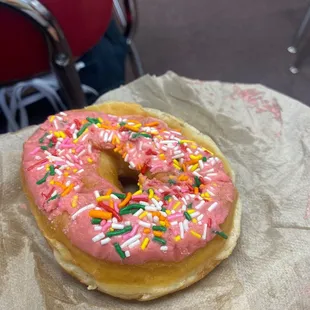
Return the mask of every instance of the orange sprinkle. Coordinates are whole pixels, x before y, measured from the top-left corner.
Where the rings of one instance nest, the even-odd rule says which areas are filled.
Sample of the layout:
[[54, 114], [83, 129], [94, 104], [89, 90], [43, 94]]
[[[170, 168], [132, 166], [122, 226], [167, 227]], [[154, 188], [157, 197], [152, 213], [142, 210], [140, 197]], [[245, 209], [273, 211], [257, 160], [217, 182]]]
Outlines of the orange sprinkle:
[[162, 237], [163, 236], [163, 232], [159, 231], [153, 231], [153, 235], [157, 237]]
[[152, 231], [148, 228], [144, 228], [143, 231], [143, 233], [148, 234]]
[[110, 189], [106, 192], [106, 196], [108, 196], [112, 194], [112, 189]]
[[68, 176], [69, 174], [66, 170], [64, 173], [64, 176]]
[[186, 165], [184, 164], [182, 164], [182, 168], [185, 173], [186, 170]]
[[77, 203], [78, 197], [77, 195], [74, 195], [71, 203], [72, 208], [76, 208], [77, 207]]
[[131, 192], [128, 192], [126, 198], [119, 204], [119, 208], [121, 208], [127, 205], [127, 204], [130, 200], [132, 196]]
[[160, 159], [165, 160], [166, 159], [165, 154], [160, 154], [159, 157]]
[[114, 209], [114, 205], [112, 200], [111, 199], [109, 203], [110, 207], [110, 208]]
[[146, 127], [154, 127], [158, 125], [160, 123], [156, 122], [151, 122], [144, 125]]
[[62, 183], [58, 181], [54, 181], [54, 184], [60, 187], [65, 190], [66, 188], [66, 186]]
[[61, 196], [63, 197], [70, 193], [74, 186], [74, 184], [70, 184], [62, 193]]
[[89, 211], [89, 216], [93, 218], [107, 219], [111, 219], [112, 217], [112, 213], [104, 211], [98, 210], [94, 210], [94, 209]]
[[128, 125], [123, 126], [127, 129], [132, 130], [130, 131], [138, 132], [139, 130], [139, 128]]
[[194, 193], [196, 196], [199, 192], [199, 191], [198, 187], [195, 187], [194, 189]]
[[126, 121], [128, 122], [126, 123], [131, 123], [140, 124], [141, 125], [139, 121], [131, 119]]

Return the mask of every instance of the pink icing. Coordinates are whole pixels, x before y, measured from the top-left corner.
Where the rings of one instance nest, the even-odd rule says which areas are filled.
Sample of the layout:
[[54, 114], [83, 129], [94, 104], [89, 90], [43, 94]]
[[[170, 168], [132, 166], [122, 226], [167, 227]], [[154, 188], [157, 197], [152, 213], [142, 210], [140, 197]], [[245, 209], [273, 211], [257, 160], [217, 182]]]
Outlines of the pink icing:
[[[23, 168], [27, 184], [37, 206], [46, 213], [50, 220], [66, 211], [72, 217], [64, 232], [75, 246], [95, 257], [109, 261], [127, 264], [139, 264], [150, 261], [179, 261], [203, 247], [216, 236], [214, 231], [221, 231], [219, 225], [224, 222], [232, 205], [235, 191], [231, 180], [224, 170], [222, 162], [209, 151], [198, 146], [193, 142], [189, 142], [178, 132], [169, 129], [165, 123], [151, 117], [131, 116], [118, 117], [97, 112], [81, 111], [71, 111], [54, 119], [50, 118], [34, 133], [24, 145]], [[128, 163], [130, 168], [140, 171], [139, 180], [142, 192], [133, 196], [128, 205], [137, 204], [144, 207], [142, 214], [126, 214], [122, 215], [119, 224], [125, 227], [131, 226], [132, 230], [121, 235], [111, 236], [107, 243], [101, 244], [101, 240], [91, 240], [100, 233], [108, 234], [114, 225], [110, 220], [101, 223], [101, 230], [95, 229], [95, 225], [91, 223], [90, 210], [96, 208], [103, 210], [97, 203], [95, 191], [104, 196], [110, 188], [115, 193], [120, 193], [117, 188], [98, 175], [97, 170], [100, 151], [121, 148], [124, 153], [124, 161]], [[79, 131], [73, 123], [86, 121], [86, 117], [97, 118], [107, 126], [90, 125], [76, 140]], [[166, 244], [162, 244], [154, 237], [156, 233], [152, 226], [165, 226], [166, 230], [160, 238]], [[86, 176], [94, 182], [96, 188], [90, 189], [83, 187], [82, 178]], [[123, 199], [110, 198], [116, 213], [123, 212], [119, 204]], [[114, 243], [119, 243], [124, 253], [130, 251], [130, 257], [121, 258], [115, 248]], [[161, 172], [167, 172], [164, 177], [148, 178], [145, 171], [150, 171], [154, 174]], [[54, 141], [60, 142], [58, 146], [45, 136], [42, 143], [38, 142], [45, 133], [53, 136]], [[139, 235], [135, 246], [123, 244]], [[200, 184], [198, 195], [194, 193], [193, 184], [198, 180]], [[183, 162], [193, 161], [184, 171], [180, 170]], [[148, 245], [142, 250], [141, 245], [145, 238], [149, 239]], [[206, 224], [212, 219], [212, 225], [205, 234]], [[138, 133], [130, 129], [138, 122]], [[55, 174], [49, 173], [51, 164], [55, 169]], [[144, 126], [155, 121], [158, 125]], [[46, 175], [46, 179], [37, 184]], [[112, 139], [117, 135], [118, 141]], [[179, 180], [182, 175], [185, 180]], [[85, 211], [78, 211], [86, 207]], [[189, 214], [191, 220], [186, 219]], [[114, 231], [122, 228], [116, 227]], [[134, 124], [129, 122], [135, 120]], [[154, 192], [152, 196], [150, 189]]]

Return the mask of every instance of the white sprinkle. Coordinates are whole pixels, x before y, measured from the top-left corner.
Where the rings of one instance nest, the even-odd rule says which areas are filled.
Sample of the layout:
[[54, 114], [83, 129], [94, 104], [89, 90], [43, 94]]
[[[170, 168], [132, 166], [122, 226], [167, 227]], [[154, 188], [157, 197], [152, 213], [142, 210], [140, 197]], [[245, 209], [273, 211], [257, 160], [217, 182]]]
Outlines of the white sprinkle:
[[216, 208], [218, 204], [218, 202], [214, 202], [208, 209], [209, 213], [210, 212]]
[[68, 115], [64, 112], [60, 112], [59, 114], [65, 116], [66, 116]]
[[94, 204], [90, 204], [88, 205], [87, 205], [83, 207], [76, 212], [71, 216], [72, 220], [75, 220], [78, 215], [83, 212], [90, 209], [94, 209], [96, 206]]
[[190, 148], [186, 148], [186, 149], [188, 152], [188, 153], [192, 154], [193, 153], [191, 149]]
[[176, 221], [174, 221], [170, 223], [173, 227], [174, 226], [178, 224], [178, 222]]
[[35, 170], [41, 170], [46, 166], [40, 166], [42, 167], [39, 167]]
[[160, 210], [160, 214], [165, 217], [167, 217], [167, 214], [165, 212], [161, 211]]
[[55, 173], [60, 176], [63, 174], [59, 169], [55, 169]]
[[140, 209], [134, 213], [133, 216], [137, 217], [143, 213], [143, 209]]
[[91, 154], [92, 152], [92, 145], [90, 144], [88, 144], [88, 153]]
[[126, 221], [123, 223], [127, 226], [131, 225], [131, 222], [130, 221]]
[[114, 134], [114, 132], [112, 131], [108, 139], [108, 142], [111, 142]]
[[123, 243], [122, 242], [121, 247], [122, 249], [127, 246], [139, 239], [141, 236], [141, 234], [138, 234], [134, 236], [127, 240]]
[[131, 256], [129, 255], [131, 255], [129, 251], [127, 251], [129, 250], [125, 251], [125, 255], [127, 258]]
[[166, 144], [175, 143], [178, 141], [172, 140], [164, 140], [159, 142], [162, 144]]
[[215, 196], [215, 194], [209, 190], [206, 191], [212, 196]]
[[186, 218], [183, 222], [184, 230], [187, 231], [188, 231], [189, 228], [188, 223], [189, 222]]
[[193, 174], [194, 175], [198, 177], [202, 177], [203, 176], [196, 171], [194, 171]]
[[187, 205], [183, 204], [181, 209], [182, 211], [186, 211], [186, 206]]
[[153, 220], [153, 218], [151, 213], [148, 213], [147, 216], [148, 219], [151, 223]]
[[147, 211], [157, 211], [157, 208], [152, 206], [146, 206], [145, 209]]
[[196, 211], [196, 212], [190, 214], [191, 217], [194, 218], [200, 215], [200, 212]]
[[65, 183], [65, 187], [66, 185], [68, 187], [71, 183], [71, 181], [69, 180]]
[[161, 210], [161, 207], [158, 202], [155, 198], [151, 198], [151, 199], [153, 203], [157, 209]]
[[210, 178], [206, 176], [203, 178], [209, 181], [211, 181], [211, 178]]
[[94, 230], [96, 231], [100, 231], [102, 228], [102, 226], [98, 225], [94, 225]]
[[175, 210], [171, 210], [171, 214], [175, 214], [177, 212]]
[[154, 222], [157, 223], [159, 222], [159, 220], [158, 216], [154, 216], [153, 219]]
[[149, 206], [149, 204], [147, 202], [143, 201], [139, 201], [139, 204], [141, 204], [145, 206]]
[[174, 151], [175, 156], [176, 155], [181, 153], [183, 152], [179, 149], [178, 149]]
[[127, 153], [124, 159], [125, 162], [129, 161], [128, 160], [129, 154]]
[[217, 173], [211, 173], [207, 174], [208, 177], [215, 176], [217, 176]]
[[110, 197], [116, 200], [120, 200], [116, 195], [112, 194], [111, 193]]
[[123, 224], [119, 224], [113, 223], [112, 226], [113, 229], [123, 229], [125, 226]]
[[95, 210], [103, 210], [99, 207], [95, 207]]
[[104, 131], [102, 129], [99, 134], [99, 137], [102, 138], [104, 134]]
[[166, 252], [167, 252], [168, 248], [167, 246], [161, 246], [160, 249], [161, 251]]
[[52, 194], [51, 197], [55, 196], [55, 195], [59, 193], [55, 190]]
[[55, 119], [53, 122], [53, 123], [56, 130], [58, 130], [58, 125]]
[[182, 222], [179, 222], [180, 234], [181, 239], [184, 239], [184, 227]]
[[146, 228], [150, 228], [151, 226], [151, 224], [140, 220], [138, 222], [139, 225]]
[[162, 147], [162, 150], [167, 151], [167, 147]]
[[178, 200], [178, 198], [174, 195], [172, 195], [172, 197], [174, 200]]
[[42, 158], [40, 156], [36, 155], [35, 158], [36, 160], [40, 160]]
[[95, 242], [99, 241], [105, 237], [105, 234], [102, 232], [92, 238], [92, 241]]
[[48, 139], [51, 139], [53, 136], [53, 134], [51, 134], [45, 137]]
[[77, 134], [75, 133], [73, 133], [73, 139], [76, 140], [77, 138]]
[[110, 133], [106, 132], [105, 131], [104, 138], [105, 139], [103, 139], [105, 143], [108, 141], [108, 134]]
[[134, 163], [131, 161], [130, 160], [129, 164], [131, 168], [135, 168], [136, 167]]
[[181, 158], [184, 156], [184, 153], [180, 153], [182, 154], [179, 154], [172, 156], [172, 159], [176, 159]]
[[84, 141], [88, 136], [88, 134], [86, 134], [82, 137], [81, 141]]
[[197, 218], [198, 221], [201, 221], [204, 216], [204, 214], [200, 214]]
[[77, 174], [79, 174], [85, 171], [83, 170], [85, 169], [79, 169], [81, 170], [77, 171]]
[[119, 221], [114, 217], [113, 216], [112, 221], [113, 223], [117, 223]]
[[198, 161], [200, 169], [203, 169], [204, 167], [203, 161], [201, 160]]
[[95, 193], [94, 194], [96, 198], [100, 197], [100, 194], [98, 190], [97, 190], [93, 192]]
[[139, 245], [140, 245], [140, 240], [136, 240], [136, 241], [128, 245], [130, 246], [127, 247], [132, 248], [133, 248]]
[[185, 199], [185, 197], [182, 197], [181, 200], [185, 203], [183, 204], [187, 204], [186, 198], [187, 199], [188, 199], [188, 195]]
[[76, 185], [74, 188], [75, 191], [78, 191], [80, 189], [80, 185]]
[[63, 118], [59, 116], [56, 116], [57, 119], [61, 121], [63, 120]]
[[200, 221], [199, 220], [198, 225], [202, 225], [202, 222]]
[[199, 210], [204, 204], [206, 202], [202, 201], [194, 208], [198, 210]]
[[206, 240], [207, 232], [207, 224], [204, 224], [204, 227], [202, 237], [203, 240]]
[[110, 238], [106, 238], [100, 241], [101, 245], [104, 245], [110, 242], [111, 239]]
[[70, 127], [71, 130], [75, 129], [76, 125], [74, 122]]

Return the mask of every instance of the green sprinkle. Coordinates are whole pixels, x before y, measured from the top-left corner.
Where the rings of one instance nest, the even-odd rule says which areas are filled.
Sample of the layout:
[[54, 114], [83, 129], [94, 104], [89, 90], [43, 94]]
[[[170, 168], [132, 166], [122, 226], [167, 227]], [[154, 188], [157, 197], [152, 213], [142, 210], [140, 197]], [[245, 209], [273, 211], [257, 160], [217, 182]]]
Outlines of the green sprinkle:
[[47, 201], [47, 202], [53, 200], [54, 200], [60, 196], [59, 194], [55, 194], [54, 196], [50, 197]]
[[[132, 213], [136, 213], [135, 212], [136, 211], [141, 208], [144, 209], [145, 209], [145, 206], [140, 204], [132, 204], [128, 205], [124, 208], [119, 211], [120, 215]], [[134, 212], [132, 212], [133, 210]]]
[[203, 157], [202, 160], [204, 162], [208, 161], [207, 160], [207, 157]]
[[122, 259], [126, 258], [125, 252], [122, 250], [119, 244], [120, 243], [114, 243], [114, 246], [116, 251]]
[[46, 150], [48, 150], [48, 147], [46, 146], [41, 146], [40, 148], [45, 151]]
[[130, 232], [132, 230], [132, 226], [126, 226], [124, 229], [111, 231], [107, 232], [106, 235], [108, 237], [110, 237], [124, 234], [125, 233]]
[[151, 138], [153, 137], [149, 134], [145, 133], [135, 133], [130, 137], [132, 138], [136, 138], [142, 136], [147, 138]]
[[167, 209], [163, 207], [162, 208], [161, 210], [164, 212], [166, 212]]
[[127, 123], [123, 121], [118, 124], [121, 126], [125, 126], [126, 124]]
[[199, 187], [201, 184], [201, 183], [198, 176], [195, 176], [194, 178], [195, 180], [194, 185], [195, 187]]
[[162, 226], [153, 226], [152, 229], [156, 231], [164, 231], [164, 232], [168, 229], [166, 227]]
[[102, 220], [103, 219], [97, 218], [92, 218], [91, 220], [91, 224], [95, 225], [96, 224], [100, 224]]
[[46, 183], [46, 180], [49, 174], [49, 172], [47, 172], [42, 179], [39, 180], [35, 183], [38, 185], [40, 185], [44, 183], [45, 181]]
[[172, 196], [171, 195], [167, 195], [165, 196], [164, 197], [165, 202], [166, 201], [170, 199]]
[[51, 140], [48, 145], [49, 149], [50, 148], [54, 146], [54, 144]]
[[39, 140], [39, 143], [43, 143], [45, 138], [48, 134], [49, 133], [45, 133]]
[[157, 237], [155, 236], [152, 240], [157, 242], [163, 245], [167, 244], [166, 243], [166, 240], [162, 239], [163, 238]]
[[193, 203], [191, 203], [188, 205], [187, 206], [188, 209], [192, 209], [192, 207]]
[[51, 177], [52, 176], [56, 175], [55, 174], [55, 169], [54, 165], [50, 165], [49, 168]]
[[170, 184], [176, 184], [176, 181], [171, 179], [169, 179], [168, 182]]
[[120, 199], [122, 199], [126, 198], [126, 194], [113, 192], [111, 193]]
[[187, 212], [182, 213], [184, 214], [185, 218], [189, 221], [193, 220], [192, 219], [189, 213]]
[[228, 236], [222, 231], [214, 231], [214, 233], [225, 239], [228, 239]]
[[93, 124], [91, 123], [88, 123], [84, 124], [78, 132], [77, 135], [77, 137], [81, 136], [87, 128], [91, 125]]
[[94, 118], [88, 117], [85, 119], [89, 120], [87, 121], [93, 124], [101, 123], [100, 122], [98, 118]]

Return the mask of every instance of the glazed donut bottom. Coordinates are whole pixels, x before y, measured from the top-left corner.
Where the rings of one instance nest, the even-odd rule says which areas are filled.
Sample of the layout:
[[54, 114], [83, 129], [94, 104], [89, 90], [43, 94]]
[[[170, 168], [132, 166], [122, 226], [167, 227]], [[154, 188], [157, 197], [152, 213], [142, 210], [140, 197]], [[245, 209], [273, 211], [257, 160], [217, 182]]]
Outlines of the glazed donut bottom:
[[[35, 204], [22, 175], [24, 190], [29, 199], [32, 212], [40, 229], [50, 245], [59, 264], [70, 274], [75, 277], [81, 282], [87, 285], [89, 289], [96, 289], [114, 296], [125, 299], [150, 300], [182, 289], [201, 279], [210, 272], [224, 259], [230, 255], [236, 244], [240, 230], [241, 206], [236, 192], [236, 198], [225, 221], [221, 226], [222, 230], [229, 236], [227, 240], [217, 236], [204, 247], [199, 249], [191, 255], [178, 262], [146, 262], [140, 265], [129, 265], [110, 262], [98, 259], [89, 255], [73, 245], [63, 231], [70, 219], [68, 214], [63, 214], [50, 221], [42, 211]], [[233, 179], [233, 174], [219, 149], [209, 137], [203, 135], [187, 124], [171, 116], [152, 109], [147, 109], [149, 115], [165, 121], [170, 127], [181, 130], [183, 134], [195, 141], [209, 147], [216, 155], [222, 159], [229, 174]], [[110, 107], [105, 105], [95, 106], [94, 110], [119, 115], [138, 114], [137, 111], [129, 111], [123, 108], [123, 113], [110, 112]], [[110, 174], [110, 181], [114, 183], [118, 182], [118, 175]], [[100, 175], [104, 175], [101, 170]]]

